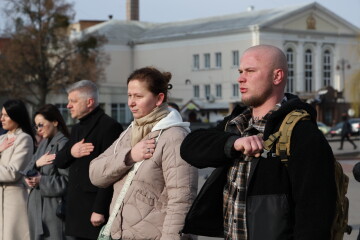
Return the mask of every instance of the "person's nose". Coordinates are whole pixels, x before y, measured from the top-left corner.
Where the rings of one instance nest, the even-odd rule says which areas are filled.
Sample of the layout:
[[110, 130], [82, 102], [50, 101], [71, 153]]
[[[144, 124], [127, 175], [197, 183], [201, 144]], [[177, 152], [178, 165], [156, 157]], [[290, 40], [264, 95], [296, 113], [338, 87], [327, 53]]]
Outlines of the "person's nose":
[[236, 80], [240, 83], [244, 83], [246, 80], [244, 76], [243, 75], [239, 75], [238, 79]]
[[134, 98], [130, 97], [128, 99], [128, 105], [131, 107], [136, 105], [136, 101], [135, 103]]

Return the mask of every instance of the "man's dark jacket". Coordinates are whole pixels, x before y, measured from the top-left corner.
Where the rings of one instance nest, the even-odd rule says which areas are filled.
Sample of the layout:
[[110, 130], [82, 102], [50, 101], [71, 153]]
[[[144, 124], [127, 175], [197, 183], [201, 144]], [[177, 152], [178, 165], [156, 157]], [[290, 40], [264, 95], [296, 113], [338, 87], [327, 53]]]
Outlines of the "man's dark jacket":
[[[247, 189], [246, 203], [247, 225], [249, 240], [315, 239], [320, 240], [329, 240], [331, 226], [334, 216], [336, 193], [334, 174], [334, 158], [331, 148], [324, 136], [318, 129], [316, 123], [316, 112], [311, 106], [299, 100], [296, 96], [287, 94], [288, 101], [283, 104], [280, 109], [272, 114], [267, 121], [264, 132], [264, 140], [278, 130], [285, 116], [294, 109], [304, 109], [311, 114], [311, 120], [299, 121], [293, 131], [291, 141], [291, 154], [287, 167], [278, 158], [273, 156], [254, 158], [252, 162]], [[231, 115], [227, 117], [215, 128], [198, 130], [191, 133], [185, 138], [181, 146], [181, 155], [183, 159], [192, 165], [199, 168], [212, 167], [216, 168], [205, 183], [189, 212], [186, 219], [183, 233], [191, 233], [201, 235], [222, 237], [224, 233], [223, 222], [223, 190], [227, 182], [227, 172], [232, 162], [240, 153], [234, 150], [233, 143], [240, 137], [234, 133], [224, 132], [226, 123], [243, 112], [245, 108], [237, 106]]]
[[[66, 222], [65, 226], [67, 235], [90, 239], [97, 239], [101, 227], [93, 227], [90, 221], [92, 212], [103, 214], [107, 219], [109, 212], [109, 207], [113, 192], [112, 186], [105, 189], [98, 188], [91, 184], [89, 177], [89, 166], [90, 162], [109, 147], [119, 136], [123, 129], [119, 123], [104, 113], [105, 112], [98, 107], [81, 119], [72, 129], [70, 138], [64, 148], [56, 154], [55, 165], [60, 168], [69, 168], [69, 182], [66, 205]], [[73, 145], [83, 139], [88, 143], [94, 144], [94, 149], [89, 156], [85, 156], [77, 159], [71, 156], [71, 149]]]
[[342, 137], [349, 136], [350, 133], [351, 135], [352, 131], [352, 126], [349, 121], [349, 119], [348, 121], [347, 119], [343, 121], [343, 123], [341, 131], [341, 135]]

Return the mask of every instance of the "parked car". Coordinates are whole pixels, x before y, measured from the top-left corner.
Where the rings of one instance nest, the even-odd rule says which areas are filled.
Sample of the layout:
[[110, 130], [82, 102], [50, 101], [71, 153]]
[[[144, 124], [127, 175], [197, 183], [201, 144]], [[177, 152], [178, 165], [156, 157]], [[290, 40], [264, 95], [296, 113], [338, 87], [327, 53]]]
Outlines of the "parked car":
[[343, 122], [340, 122], [338, 123], [330, 129], [330, 136], [332, 137], [336, 136], [340, 136], [342, 127], [343, 126]]
[[324, 135], [327, 135], [330, 131], [331, 127], [330, 127], [325, 124], [321, 122], [317, 122], [318, 127]]
[[[360, 131], [360, 118], [353, 118], [349, 119], [349, 121], [352, 126], [352, 135], [359, 135]], [[335, 126], [331, 128], [330, 133], [331, 137], [338, 136], [342, 135], [341, 134], [341, 130], [343, 125], [343, 122], [340, 122], [335, 125]]]

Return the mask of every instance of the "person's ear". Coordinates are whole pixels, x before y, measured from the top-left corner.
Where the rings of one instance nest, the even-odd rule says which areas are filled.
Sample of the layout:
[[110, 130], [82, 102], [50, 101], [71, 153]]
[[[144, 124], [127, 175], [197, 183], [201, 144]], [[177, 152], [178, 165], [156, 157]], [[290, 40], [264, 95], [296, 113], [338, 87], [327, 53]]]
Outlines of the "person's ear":
[[87, 107], [90, 108], [94, 106], [95, 104], [95, 102], [93, 98], [88, 98], [87, 101]]
[[165, 97], [164, 93], [159, 93], [157, 96], [156, 106], [160, 106], [163, 102]]
[[274, 85], [279, 85], [282, 81], [283, 83], [284, 77], [284, 71], [281, 69], [275, 69], [273, 72], [273, 81]]

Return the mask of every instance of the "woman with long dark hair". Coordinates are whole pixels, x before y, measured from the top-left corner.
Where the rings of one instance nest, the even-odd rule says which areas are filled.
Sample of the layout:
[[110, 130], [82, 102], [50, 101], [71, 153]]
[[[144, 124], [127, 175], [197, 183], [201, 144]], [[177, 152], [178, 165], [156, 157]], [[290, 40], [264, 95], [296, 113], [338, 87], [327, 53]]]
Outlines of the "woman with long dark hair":
[[21, 173], [31, 159], [34, 149], [34, 142], [35, 138], [31, 126], [29, 115], [24, 103], [20, 100], [8, 100], [3, 105], [1, 112], [1, 119], [2, 127], [8, 132], [0, 137], [0, 221], [0, 240], [14, 239], [21, 240], [29, 240], [29, 229], [26, 208], [27, 194], [27, 190], [23, 183]]
[[58, 169], [53, 163], [56, 153], [63, 148], [65, 144], [68, 140], [69, 134], [67, 127], [63, 118], [57, 107], [51, 104], [47, 104], [37, 110], [34, 115], [35, 129], [43, 138], [36, 152], [24, 172], [26, 184], [30, 187], [30, 191], [28, 201], [28, 213], [30, 228], [30, 240], [36, 240], [55, 239], [62, 240], [67, 239], [64, 232], [64, 216], [57, 214], [57, 209], [61, 210], [63, 206], [68, 182], [68, 169]]

